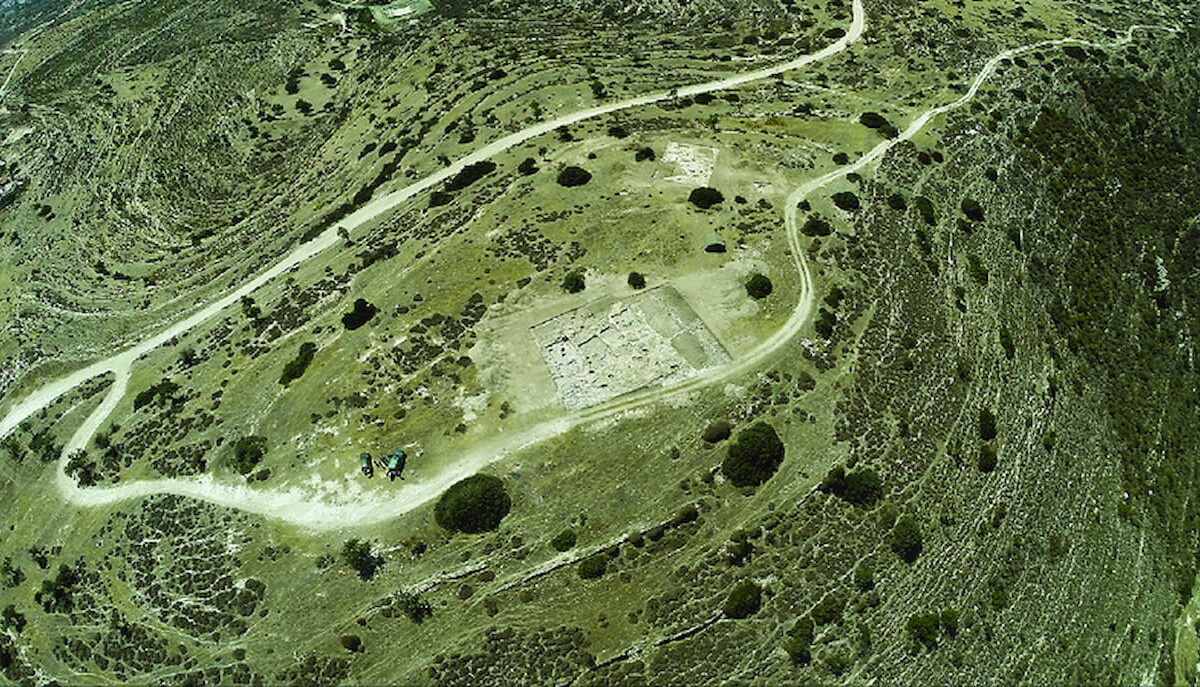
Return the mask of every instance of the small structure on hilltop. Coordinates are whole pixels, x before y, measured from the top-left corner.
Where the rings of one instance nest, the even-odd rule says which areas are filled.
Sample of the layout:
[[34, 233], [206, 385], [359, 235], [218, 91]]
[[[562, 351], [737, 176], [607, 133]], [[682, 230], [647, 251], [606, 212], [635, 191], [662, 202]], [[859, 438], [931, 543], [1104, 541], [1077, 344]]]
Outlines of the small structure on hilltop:
[[364, 475], [369, 478], [373, 476], [374, 468], [372, 463], [371, 456], [369, 453], [364, 452], [359, 455], [360, 469]]
[[390, 480], [394, 480], [397, 476], [403, 479], [402, 472], [405, 466], [406, 460], [406, 454], [403, 450], [397, 449], [388, 460], [387, 469], [387, 475]]

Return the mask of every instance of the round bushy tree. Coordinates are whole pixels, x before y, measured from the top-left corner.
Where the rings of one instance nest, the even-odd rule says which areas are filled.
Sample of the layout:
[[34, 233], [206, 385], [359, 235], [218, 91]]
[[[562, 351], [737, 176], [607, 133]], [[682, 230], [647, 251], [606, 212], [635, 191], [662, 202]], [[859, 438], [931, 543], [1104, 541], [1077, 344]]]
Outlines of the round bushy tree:
[[827, 236], [831, 234], [833, 230], [831, 225], [825, 220], [817, 215], [810, 215], [801, 229], [802, 233], [807, 236], [814, 237]]
[[554, 537], [550, 542], [551, 546], [556, 550], [560, 552], [564, 552], [574, 547], [577, 540], [577, 536], [573, 529], [567, 528]]
[[923, 537], [918, 523], [912, 515], [904, 515], [897, 521], [889, 535], [889, 543], [893, 551], [903, 560], [908, 563], [914, 563], [923, 549]]
[[874, 470], [868, 468], [863, 470], [853, 471], [846, 475], [844, 496], [845, 500], [856, 505], [870, 506], [877, 502], [882, 496], [882, 482], [879, 476]]
[[377, 307], [364, 299], [358, 298], [354, 303], [353, 310], [342, 315], [342, 320], [344, 327], [348, 330], [355, 330], [367, 323], [378, 311]]
[[736, 619], [743, 619], [757, 612], [761, 606], [761, 588], [752, 581], [743, 581], [732, 589], [723, 607], [723, 613], [727, 618]]
[[724, 201], [724, 198], [719, 190], [709, 187], [699, 187], [690, 192], [689, 201], [694, 205], [702, 209], [707, 209]]
[[448, 530], [469, 533], [478, 533], [496, 529], [511, 507], [511, 499], [504, 488], [503, 482], [499, 478], [488, 475], [477, 474], [459, 481], [449, 488], [441, 497], [435, 507], [435, 518], [438, 524]]
[[645, 277], [641, 273], [635, 272], [630, 272], [628, 276], [627, 283], [631, 288], [640, 290], [645, 287], [646, 283]]
[[560, 171], [557, 180], [558, 184], [565, 187], [574, 187], [583, 185], [589, 182], [592, 176], [589, 172], [582, 168], [577, 166], [567, 166]]
[[995, 470], [998, 461], [997, 457], [997, 453], [994, 447], [986, 443], [981, 445], [978, 460], [978, 467], [981, 472], [985, 473], [989, 473]]
[[569, 293], [577, 293], [585, 289], [586, 285], [584, 277], [582, 273], [578, 271], [572, 271], [565, 276], [561, 286], [563, 290]]
[[775, 473], [784, 458], [785, 448], [773, 427], [765, 422], [758, 422], [740, 433], [734, 443], [730, 445], [727, 456], [722, 465], [722, 472], [731, 483], [738, 487], [755, 486], [763, 483]]
[[762, 299], [769, 295], [773, 292], [773, 285], [769, 278], [759, 273], [753, 273], [745, 284], [745, 288], [748, 295], [755, 299]]
[[984, 220], [983, 212], [980, 204], [975, 200], [971, 198], [964, 198], [961, 202], [961, 210], [967, 218], [973, 221], [979, 222]]
[[711, 422], [702, 433], [703, 440], [708, 443], [713, 444], [717, 443], [726, 439], [731, 435], [732, 426], [728, 421], [722, 420]]
[[578, 565], [577, 572], [580, 578], [585, 579], [595, 579], [604, 575], [607, 569], [607, 559], [603, 553], [596, 553], [581, 560]]
[[836, 193], [832, 195], [832, 200], [835, 206], [844, 211], [851, 211], [858, 210], [861, 206], [859, 199], [853, 192], [847, 191]]

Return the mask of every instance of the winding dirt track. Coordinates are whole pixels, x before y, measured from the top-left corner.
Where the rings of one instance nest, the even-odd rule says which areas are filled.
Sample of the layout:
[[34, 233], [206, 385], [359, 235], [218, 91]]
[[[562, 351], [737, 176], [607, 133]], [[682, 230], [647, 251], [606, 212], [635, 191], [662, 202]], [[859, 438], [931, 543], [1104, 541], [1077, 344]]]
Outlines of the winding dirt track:
[[424, 481], [406, 482], [397, 495], [365, 503], [361, 498], [351, 503], [314, 502], [309, 495], [293, 490], [256, 490], [243, 485], [220, 482], [208, 475], [199, 478], [145, 480], [106, 487], [80, 488], [63, 470], [68, 454], [86, 445], [125, 393], [130, 369], [140, 356], [211, 318], [263, 284], [339, 242], [338, 226], [351, 231], [458, 173], [464, 167], [489, 158], [556, 128], [613, 112], [669, 99], [731, 88], [802, 67], [845, 50], [862, 36], [866, 24], [862, 0], [854, 0], [852, 23], [843, 37], [818, 52], [770, 67], [672, 91], [661, 91], [568, 114], [501, 138], [424, 179], [372, 201], [230, 293], [140, 344], [41, 387], [10, 409], [0, 424], [0, 437], [7, 436], [19, 423], [81, 383], [101, 374], [113, 373], [116, 379], [100, 405], [73, 434], [58, 465], [56, 482], [63, 499], [77, 506], [97, 506], [159, 494], [176, 494], [270, 517], [315, 531], [355, 527], [388, 520], [430, 501], [456, 481], [502, 458], [579, 426], [611, 418], [690, 393], [755, 370], [797, 336], [809, 317], [814, 299], [811, 274], [800, 244], [796, 205], [810, 193], [851, 172], [873, 165], [900, 142], [911, 139], [934, 118], [968, 103], [1003, 60], [1046, 47], [1069, 44], [1111, 48], [1131, 41], [1135, 30], [1178, 31], [1170, 27], [1137, 25], [1129, 28], [1123, 37], [1106, 45], [1073, 38], [1045, 41], [1004, 51], [987, 61], [962, 98], [929, 110], [912, 121], [897, 137], [882, 142], [857, 161], [802, 184], [789, 195], [784, 208], [784, 226], [800, 280], [800, 298], [785, 324], [745, 356], [725, 366], [712, 369], [670, 387], [647, 388], [600, 405], [477, 444], [440, 474]]

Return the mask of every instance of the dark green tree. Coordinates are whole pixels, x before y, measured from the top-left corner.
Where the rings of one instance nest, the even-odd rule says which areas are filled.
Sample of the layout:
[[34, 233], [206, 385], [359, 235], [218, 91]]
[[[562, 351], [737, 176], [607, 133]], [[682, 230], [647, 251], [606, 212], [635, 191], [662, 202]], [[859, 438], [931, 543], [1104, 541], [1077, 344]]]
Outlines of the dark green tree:
[[930, 612], [915, 615], [910, 617], [906, 624], [908, 637], [926, 648], [933, 649], [936, 645], [941, 627], [941, 619], [938, 612]]
[[398, 608], [413, 622], [417, 624], [421, 623], [426, 619], [432, 616], [433, 612], [432, 606], [418, 595], [404, 591], [399, 591], [394, 596], [394, 605]]
[[581, 560], [578, 565], [577, 572], [580, 578], [585, 579], [595, 579], [604, 575], [607, 569], [607, 557], [602, 552], [593, 554]]
[[713, 206], [721, 203], [724, 199], [723, 195], [719, 190], [709, 187], [700, 187], [691, 191], [688, 200], [697, 207], [703, 209], [707, 209]]
[[763, 483], [773, 475], [783, 461], [785, 448], [777, 433], [771, 425], [760, 421], [739, 433], [735, 441], [729, 447], [727, 456], [722, 465], [722, 472], [731, 483], [738, 487], [755, 486]]
[[769, 278], [759, 273], [753, 273], [745, 284], [745, 288], [748, 295], [755, 299], [761, 299], [771, 294], [773, 290], [773, 285]]
[[231, 465], [239, 474], [247, 475], [261, 460], [267, 451], [267, 438], [263, 436], [252, 435], [239, 438], [234, 446], [234, 453]]
[[591, 180], [592, 176], [589, 172], [582, 168], [577, 166], [567, 166], [562, 169], [557, 178], [557, 183], [562, 186], [567, 187], [575, 187], [583, 185], [587, 183]]
[[502, 480], [494, 476], [478, 474], [466, 478], [452, 485], [440, 498], [435, 507], [435, 518], [439, 525], [448, 530], [467, 533], [478, 533], [496, 529], [501, 521], [508, 513], [511, 507], [511, 500], [504, 487]]
[[986, 443], [981, 445], [978, 460], [978, 467], [981, 472], [986, 473], [992, 472], [997, 467], [997, 453], [995, 449], [992, 445]]
[[889, 534], [889, 544], [892, 550], [903, 560], [908, 563], [914, 563], [923, 549], [923, 536], [917, 520], [911, 515], [906, 514], [899, 518]]
[[384, 560], [380, 557], [372, 554], [370, 543], [356, 538], [351, 538], [344, 543], [341, 552], [343, 560], [347, 566], [356, 571], [362, 580], [370, 580]]
[[573, 529], [567, 528], [551, 539], [550, 543], [553, 548], [561, 553], [569, 550], [575, 546], [577, 540], [577, 536]]
[[755, 582], [747, 580], [740, 583], [731, 590], [722, 609], [725, 617], [733, 619], [743, 619], [756, 613], [761, 608], [761, 589]]
[[569, 293], [576, 293], [580, 292], [586, 288], [586, 284], [583, 274], [578, 271], [571, 271], [565, 276], [561, 285], [562, 289]]

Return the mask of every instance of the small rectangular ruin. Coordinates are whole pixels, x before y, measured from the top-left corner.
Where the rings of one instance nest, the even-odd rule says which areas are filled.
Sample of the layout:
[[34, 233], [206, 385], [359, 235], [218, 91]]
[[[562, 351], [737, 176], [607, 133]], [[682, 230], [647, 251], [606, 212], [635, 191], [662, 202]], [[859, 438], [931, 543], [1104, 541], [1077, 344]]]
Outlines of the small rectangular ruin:
[[680, 173], [666, 178], [665, 180], [689, 185], [708, 186], [713, 173], [719, 152], [717, 148], [672, 142], [668, 142], [662, 157], [663, 162], [676, 164]]
[[589, 407], [644, 387], [667, 385], [689, 377], [701, 370], [730, 362], [729, 355], [681, 295], [674, 288], [663, 286], [623, 299], [603, 298], [531, 326], [530, 331], [543, 356], [563, 404], [573, 410]]

